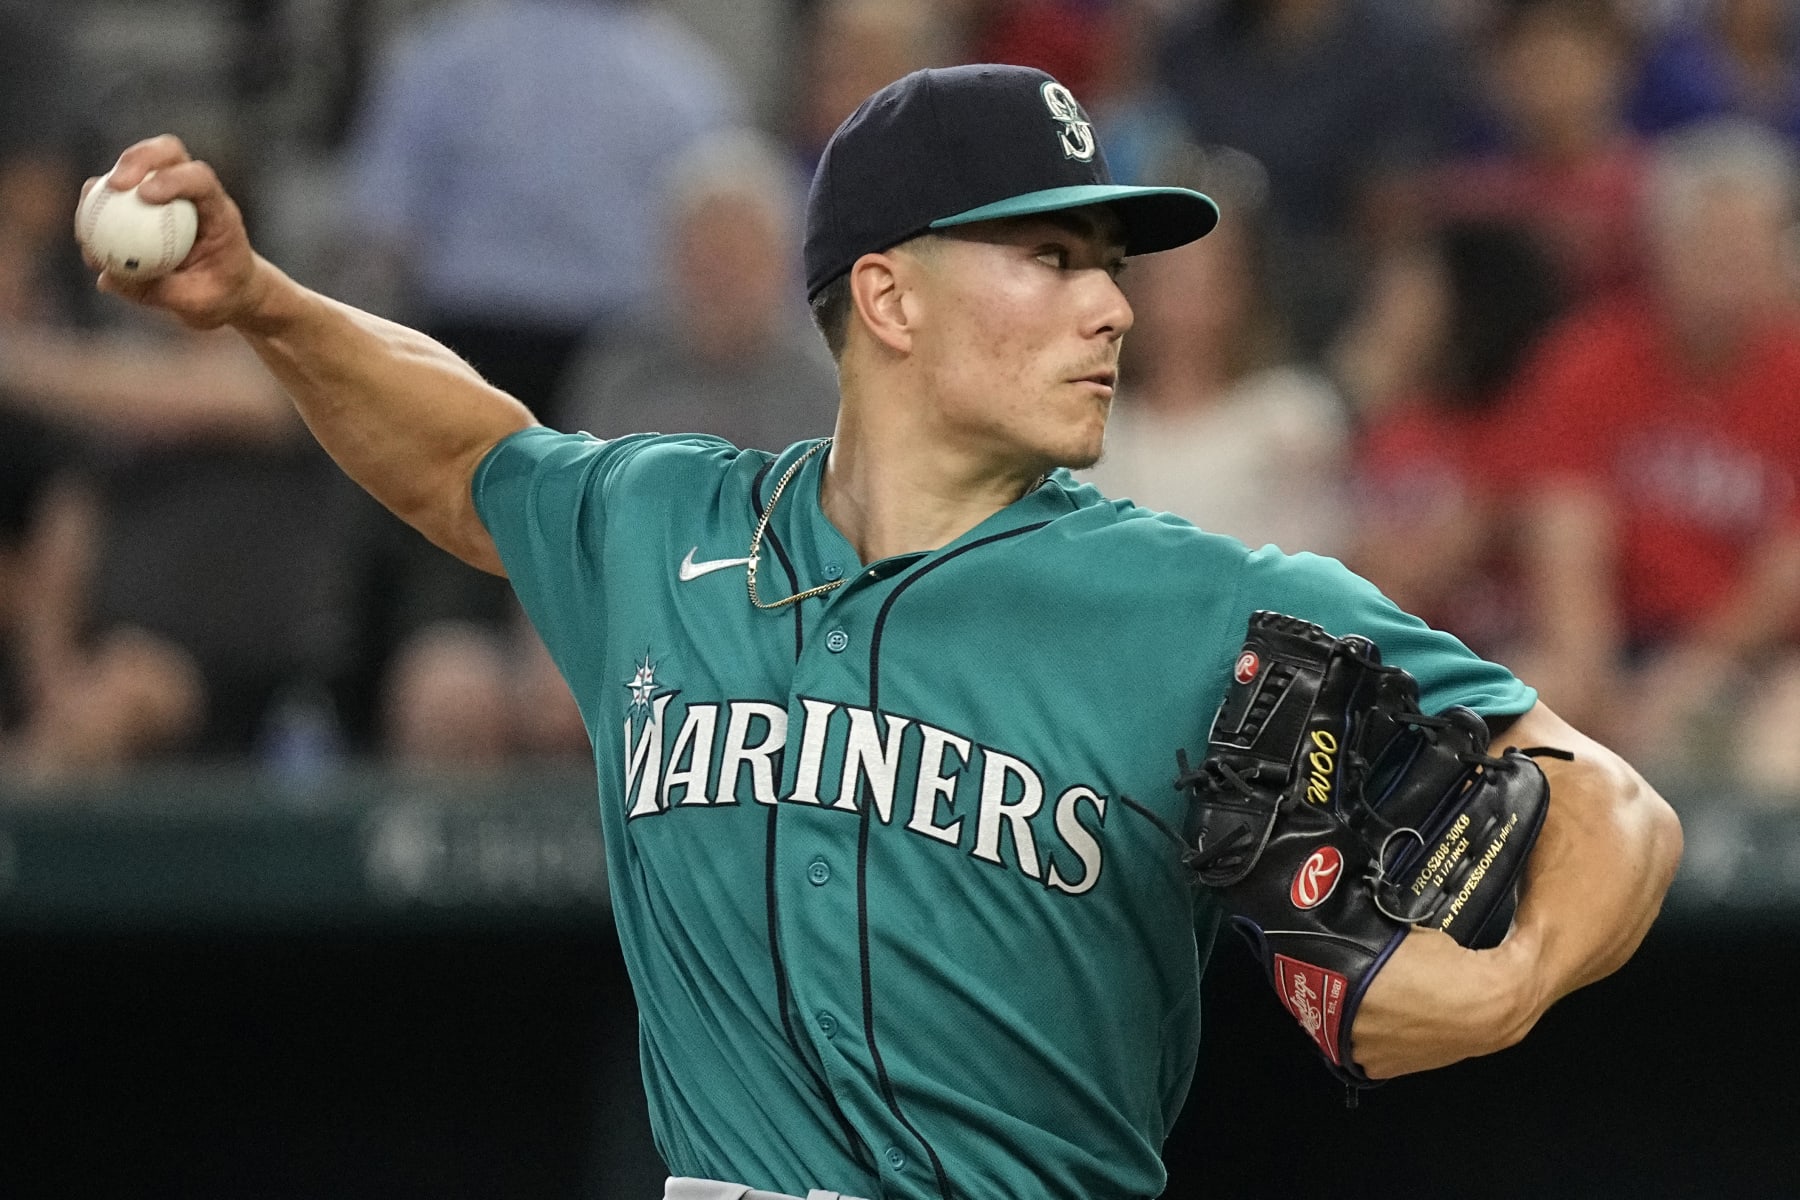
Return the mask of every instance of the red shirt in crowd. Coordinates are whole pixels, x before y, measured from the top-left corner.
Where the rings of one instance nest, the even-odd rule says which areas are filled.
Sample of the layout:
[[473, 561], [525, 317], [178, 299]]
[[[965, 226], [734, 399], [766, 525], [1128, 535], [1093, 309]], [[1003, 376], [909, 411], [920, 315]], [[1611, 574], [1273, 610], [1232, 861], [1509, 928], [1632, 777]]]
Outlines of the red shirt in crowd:
[[1800, 317], [1772, 321], [1748, 338], [1726, 368], [1698, 377], [1677, 360], [1664, 319], [1644, 300], [1622, 299], [1575, 314], [1552, 332], [1528, 376], [1516, 413], [1510, 459], [1523, 486], [1572, 481], [1599, 488], [1614, 502], [1619, 522], [1618, 583], [1623, 620], [1633, 639], [1649, 640], [1678, 635], [1722, 602], [1739, 581], [1752, 552], [1770, 535], [1800, 526]]
[[1417, 615], [1486, 654], [1500, 654], [1520, 632], [1516, 573], [1512, 567], [1501, 505], [1510, 455], [1498, 447], [1504, 420], [1502, 403], [1471, 410], [1430, 394], [1417, 394], [1381, 410], [1358, 437], [1353, 479], [1362, 538], [1358, 549], [1370, 557], [1351, 562]]
[[1647, 160], [1642, 144], [1623, 138], [1606, 151], [1575, 162], [1561, 163], [1507, 155], [1461, 160], [1439, 170], [1427, 184], [1438, 219], [1515, 221], [1537, 232], [1576, 298], [1595, 298], [1638, 283], [1644, 271], [1639, 213]]

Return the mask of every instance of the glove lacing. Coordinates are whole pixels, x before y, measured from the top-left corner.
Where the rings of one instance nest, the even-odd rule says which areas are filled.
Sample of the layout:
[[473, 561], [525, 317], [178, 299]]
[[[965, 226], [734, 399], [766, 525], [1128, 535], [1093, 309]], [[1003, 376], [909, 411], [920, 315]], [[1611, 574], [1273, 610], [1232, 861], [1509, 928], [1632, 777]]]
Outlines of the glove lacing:
[[[1210, 759], [1197, 767], [1191, 766], [1184, 751], [1177, 750], [1178, 775], [1174, 783], [1175, 788], [1190, 794], [1190, 803], [1199, 803], [1192, 789], [1203, 784], [1213, 791], [1230, 790], [1244, 803], [1244, 807], [1261, 815], [1275, 806], [1252, 786], [1264, 770], [1260, 765], [1249, 768], [1248, 773], [1241, 773], [1230, 764]], [[1229, 834], [1210, 847], [1183, 839], [1185, 865], [1197, 873], [1209, 870], [1237, 850], [1243, 842], [1255, 840], [1247, 826], [1240, 824], [1234, 826]]]

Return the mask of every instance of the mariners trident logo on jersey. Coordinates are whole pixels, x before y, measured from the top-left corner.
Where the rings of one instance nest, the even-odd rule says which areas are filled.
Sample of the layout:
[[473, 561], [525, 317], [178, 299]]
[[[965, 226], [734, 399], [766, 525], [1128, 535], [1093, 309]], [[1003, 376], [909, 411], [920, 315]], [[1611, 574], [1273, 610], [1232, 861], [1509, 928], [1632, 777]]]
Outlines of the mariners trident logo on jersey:
[[[631, 820], [695, 808], [735, 806], [744, 798], [759, 804], [801, 804], [859, 814], [866, 805], [877, 820], [995, 865], [1010, 866], [1047, 888], [1077, 896], [1096, 886], [1104, 863], [1098, 828], [1105, 820], [1107, 797], [1088, 785], [1067, 786], [1052, 797], [1043, 771], [1022, 759], [963, 734], [908, 717], [821, 699], [800, 697], [800, 726], [792, 737], [789, 709], [760, 699], [686, 703], [677, 716], [671, 707], [681, 690], [659, 685], [653, 660], [646, 654], [626, 686], [632, 697], [622, 725], [624, 757], [623, 803]], [[792, 785], [783, 792], [785, 755], [797, 755]]]
[[1063, 125], [1058, 137], [1067, 158], [1084, 162], [1092, 160], [1097, 152], [1097, 143], [1092, 125], [1071, 92], [1065, 86], [1053, 80], [1043, 83], [1040, 92], [1052, 116]]
[[638, 666], [631, 680], [624, 685], [631, 695], [630, 712], [634, 715], [647, 713], [658, 691], [655, 675], [655, 665], [646, 651], [644, 659]]

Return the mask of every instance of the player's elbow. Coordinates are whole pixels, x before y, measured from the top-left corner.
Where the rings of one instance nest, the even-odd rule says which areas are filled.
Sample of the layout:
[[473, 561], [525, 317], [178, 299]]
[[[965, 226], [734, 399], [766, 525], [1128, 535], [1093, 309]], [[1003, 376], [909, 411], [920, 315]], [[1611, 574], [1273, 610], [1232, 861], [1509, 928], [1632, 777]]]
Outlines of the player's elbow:
[[474, 568], [505, 578], [507, 574], [494, 542], [475, 505], [472, 485], [477, 469], [500, 437], [482, 439], [416, 473], [413, 479], [414, 487], [405, 493], [390, 491], [385, 499], [395, 514], [435, 545]]
[[463, 504], [453, 512], [437, 514], [437, 519], [412, 523], [432, 542], [465, 563], [479, 570], [502, 577], [507, 575], [496, 546], [482, 521], [471, 504]]
[[476, 533], [471, 533], [443, 547], [466, 564], [484, 572], [503, 578], [507, 578], [507, 572], [490, 536], [483, 529]]
[[1605, 818], [1604, 837], [1613, 844], [1616, 872], [1622, 876], [1620, 921], [1608, 960], [1597, 964], [1596, 978], [1619, 968], [1631, 957], [1655, 920], [1678, 869], [1684, 844], [1681, 822], [1672, 806], [1630, 765], [1608, 751], [1596, 765], [1604, 781], [1597, 788], [1611, 803], [1599, 807]]
[[468, 494], [466, 480], [442, 487], [419, 488], [406, 496], [390, 491], [381, 498], [390, 511], [434, 545], [476, 569], [504, 577], [506, 573], [495, 545]]
[[1639, 778], [1639, 793], [1636, 802], [1645, 831], [1645, 866], [1655, 884], [1658, 897], [1662, 896], [1672, 883], [1684, 850], [1684, 834], [1678, 814], [1665, 799]]
[[1630, 849], [1642, 880], [1659, 902], [1674, 878], [1682, 853], [1684, 840], [1680, 820], [1674, 809], [1642, 775], [1616, 754], [1606, 750], [1595, 764], [1601, 774], [1600, 789], [1611, 798], [1611, 816], [1622, 845]]

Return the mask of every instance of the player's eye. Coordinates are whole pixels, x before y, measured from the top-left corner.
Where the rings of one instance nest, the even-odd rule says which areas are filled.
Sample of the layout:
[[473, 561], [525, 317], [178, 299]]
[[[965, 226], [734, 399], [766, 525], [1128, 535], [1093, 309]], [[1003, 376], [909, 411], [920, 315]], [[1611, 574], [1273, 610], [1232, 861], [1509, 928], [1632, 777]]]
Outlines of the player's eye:
[[1052, 244], [1040, 248], [1035, 255], [1038, 260], [1058, 270], [1067, 270], [1070, 264], [1070, 253], [1065, 246]]
[[1108, 262], [1108, 271], [1113, 280], [1118, 281], [1124, 276], [1129, 266], [1129, 262], [1121, 256]]

